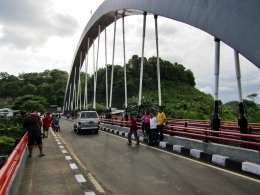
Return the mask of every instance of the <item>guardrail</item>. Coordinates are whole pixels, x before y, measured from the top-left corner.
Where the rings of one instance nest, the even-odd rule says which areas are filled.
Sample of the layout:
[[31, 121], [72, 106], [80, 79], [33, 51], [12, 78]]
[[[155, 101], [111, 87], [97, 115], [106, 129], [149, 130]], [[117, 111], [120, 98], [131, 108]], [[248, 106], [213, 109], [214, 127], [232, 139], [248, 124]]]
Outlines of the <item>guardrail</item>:
[[[238, 123], [233, 123], [223, 122], [219, 131], [210, 130], [209, 121], [203, 120], [204, 121], [194, 120], [190, 120], [184, 119], [173, 122], [173, 120], [168, 120], [168, 125], [164, 125], [164, 133], [171, 135], [186, 136], [195, 139], [200, 139], [207, 143], [210, 139], [215, 142], [226, 143], [232, 143], [239, 144], [243, 147], [248, 146], [256, 147], [260, 148], [260, 145], [259, 124], [255, 123], [251, 124], [253, 125], [255, 131], [250, 134], [241, 134], [239, 131], [239, 127], [234, 125]], [[101, 118], [101, 122], [110, 124], [115, 125], [129, 127], [129, 121], [118, 120], [114, 119], [107, 119]], [[137, 122], [139, 128], [141, 128], [141, 122]], [[189, 121], [188, 125], [185, 126], [185, 122]]]
[[15, 170], [20, 161], [21, 156], [26, 146], [28, 137], [28, 133], [26, 133], [15, 148], [14, 149], [9, 157], [3, 166], [0, 171], [0, 195], [4, 195], [6, 192], [8, 186]]

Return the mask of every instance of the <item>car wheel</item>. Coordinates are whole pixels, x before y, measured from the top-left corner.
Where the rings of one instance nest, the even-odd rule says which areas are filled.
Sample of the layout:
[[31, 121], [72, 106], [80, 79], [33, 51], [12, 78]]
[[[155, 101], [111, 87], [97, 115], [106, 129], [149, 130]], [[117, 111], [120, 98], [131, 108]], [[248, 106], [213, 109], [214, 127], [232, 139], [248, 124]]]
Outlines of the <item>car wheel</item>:
[[98, 134], [98, 130], [99, 129], [95, 130], [95, 133]]

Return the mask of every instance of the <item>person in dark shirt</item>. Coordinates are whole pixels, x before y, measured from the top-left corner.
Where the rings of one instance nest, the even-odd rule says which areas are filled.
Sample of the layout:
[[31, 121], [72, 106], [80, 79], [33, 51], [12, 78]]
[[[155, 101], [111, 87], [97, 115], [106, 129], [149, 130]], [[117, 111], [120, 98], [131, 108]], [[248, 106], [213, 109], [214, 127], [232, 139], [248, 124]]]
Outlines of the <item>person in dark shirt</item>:
[[40, 151], [39, 157], [45, 156], [44, 152], [43, 154], [42, 143], [42, 139], [41, 132], [38, 119], [38, 116], [34, 114], [28, 114], [27, 112], [23, 111], [21, 111], [21, 115], [23, 118], [23, 126], [28, 132], [28, 142], [27, 144], [29, 149], [29, 153], [28, 157], [32, 157], [32, 150], [35, 143], [36, 141], [38, 145], [38, 147]]
[[129, 125], [130, 129], [128, 135], [128, 143], [126, 144], [131, 145], [132, 145], [132, 141], [131, 140], [132, 134], [134, 134], [136, 142], [136, 145], [139, 145], [139, 137], [137, 133], [138, 128], [137, 127], [136, 119], [132, 113], [130, 115], [130, 120]]

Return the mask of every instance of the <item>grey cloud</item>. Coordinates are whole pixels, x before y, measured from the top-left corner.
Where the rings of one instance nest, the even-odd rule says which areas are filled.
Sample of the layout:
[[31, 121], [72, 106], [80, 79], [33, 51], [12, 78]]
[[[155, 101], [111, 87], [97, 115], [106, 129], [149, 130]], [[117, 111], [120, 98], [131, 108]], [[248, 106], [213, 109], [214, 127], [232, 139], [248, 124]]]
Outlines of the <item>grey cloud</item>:
[[2, 31], [3, 35], [0, 39], [1, 46], [7, 45], [22, 49], [30, 47], [33, 48], [38, 48], [44, 45], [44, 44], [50, 37], [55, 36], [66, 37], [74, 34], [79, 27], [77, 20], [73, 17], [68, 15], [63, 15], [59, 13], [55, 13], [52, 9], [50, 1], [41, 1], [25, 0], [21, 2], [17, 1], [2, 0], [0, 8], [0, 24], [3, 26]]

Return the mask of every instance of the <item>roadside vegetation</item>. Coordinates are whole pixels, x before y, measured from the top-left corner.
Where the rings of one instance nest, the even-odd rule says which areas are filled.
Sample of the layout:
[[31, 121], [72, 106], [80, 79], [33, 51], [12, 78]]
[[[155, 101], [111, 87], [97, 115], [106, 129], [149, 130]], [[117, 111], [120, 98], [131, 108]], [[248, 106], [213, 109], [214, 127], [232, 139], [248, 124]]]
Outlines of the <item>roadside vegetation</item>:
[[[53, 70], [45, 70], [44, 72], [20, 73], [18, 77], [9, 74], [5, 72], [0, 72], [0, 88], [1, 90], [0, 97], [12, 97], [15, 99], [13, 103], [4, 107], [31, 112], [36, 110], [40, 112], [54, 112], [50, 105], [56, 105], [62, 107], [63, 103], [63, 98], [65, 93], [68, 75], [66, 71], [55, 69]], [[160, 58], [161, 85], [162, 105], [168, 118], [179, 118], [200, 119], [209, 120], [213, 110], [214, 100], [212, 95], [199, 91], [196, 87], [195, 79], [193, 73], [190, 69], [186, 69], [183, 64], [173, 63]], [[155, 56], [148, 58], [144, 58], [144, 69], [143, 76], [142, 109], [147, 109], [155, 113], [157, 109], [158, 105], [157, 60]], [[133, 55], [126, 64], [128, 108], [133, 114], [137, 112], [140, 72], [141, 57], [137, 55]], [[112, 106], [118, 109], [124, 109], [125, 98], [124, 81], [124, 68], [120, 65], [114, 65], [114, 72]], [[96, 91], [97, 103], [97, 110], [99, 114], [106, 112], [106, 68], [102, 67], [97, 71], [97, 87]], [[248, 95], [244, 101], [248, 122], [260, 122], [260, 105], [255, 103], [254, 100], [258, 94], [254, 93]], [[238, 101], [231, 101], [224, 104], [219, 100], [220, 115], [221, 120], [230, 121], [237, 121], [238, 114]], [[88, 109], [92, 110], [92, 105], [94, 90], [94, 76], [87, 74], [88, 92]], [[85, 81], [86, 73], [80, 72], [81, 86], [81, 100], [83, 105], [84, 95]], [[107, 64], [108, 74], [108, 91], [110, 90], [112, 65]]]
[[22, 124], [22, 118], [17, 116], [18, 117], [14, 116], [15, 117], [6, 117], [0, 118], [0, 154], [10, 154], [13, 149], [14, 144], [16, 140], [16, 138], [21, 138], [23, 135], [23, 129], [24, 131]]

